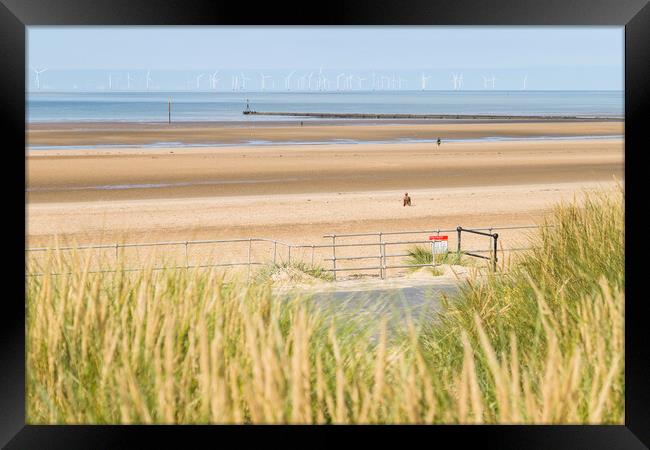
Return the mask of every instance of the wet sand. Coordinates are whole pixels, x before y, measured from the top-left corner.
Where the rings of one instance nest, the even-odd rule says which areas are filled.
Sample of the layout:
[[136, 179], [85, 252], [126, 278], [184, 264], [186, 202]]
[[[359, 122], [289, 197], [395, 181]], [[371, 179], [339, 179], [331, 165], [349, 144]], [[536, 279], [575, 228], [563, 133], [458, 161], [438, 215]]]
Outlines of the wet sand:
[[354, 145], [245, 147], [188, 149], [116, 150], [99, 154], [95, 151], [71, 151], [59, 156], [47, 151], [32, 151], [27, 159], [27, 199], [28, 203], [99, 201], [257, 195], [277, 195], [307, 193], [327, 193], [461, 187], [608, 180], [614, 175], [622, 177], [623, 147], [621, 140], [599, 140], [595, 141], [558, 141], [467, 143], [449, 143], [436, 150], [428, 144], [360, 144]]
[[278, 121], [274, 122], [256, 121], [229, 123], [131, 123], [53, 123], [28, 124], [26, 139], [29, 146], [140, 145], [149, 145], [167, 142], [194, 144], [229, 144], [256, 141], [285, 142], [289, 141], [308, 142], [333, 141], [338, 139], [375, 141], [405, 139], [453, 139], [493, 137], [576, 136], [622, 135], [624, 131], [624, 121], [567, 120], [561, 121], [532, 121], [512, 119], [507, 121], [465, 120], [383, 120], [305, 121], [302, 128], [299, 122]]

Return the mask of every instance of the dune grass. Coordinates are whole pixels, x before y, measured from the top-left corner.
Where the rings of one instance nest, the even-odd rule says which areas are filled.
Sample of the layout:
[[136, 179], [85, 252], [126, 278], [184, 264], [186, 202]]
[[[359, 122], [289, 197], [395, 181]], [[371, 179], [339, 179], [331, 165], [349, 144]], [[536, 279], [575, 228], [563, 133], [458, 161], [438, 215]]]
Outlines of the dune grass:
[[[418, 265], [428, 264], [432, 264], [434, 256], [430, 247], [418, 245], [414, 245], [407, 249], [407, 256], [405, 261], [407, 265], [413, 265], [413, 267], [408, 270], [415, 271], [421, 269]], [[435, 260], [436, 264], [463, 265], [467, 265], [465, 259], [455, 253], [448, 252], [443, 254], [435, 254]], [[437, 267], [432, 267], [430, 270], [435, 277], [443, 274], [443, 271]]]
[[254, 281], [258, 283], [262, 283], [270, 281], [275, 277], [284, 273], [293, 271], [304, 274], [310, 277], [326, 281], [333, 281], [335, 277], [321, 266], [308, 264], [301, 261], [295, 261], [290, 263], [286, 262], [278, 263], [271, 263], [264, 266], [255, 273]]
[[387, 332], [387, 316], [359, 317], [338, 314], [331, 307], [326, 314], [305, 298], [277, 301], [268, 283], [248, 285], [224, 282], [215, 270], [179, 270], [89, 274], [87, 261], [78, 256], [72, 275], [27, 278], [27, 423], [57, 423], [624, 423], [623, 313], [624, 307], [623, 201], [621, 192], [591, 196], [582, 204], [559, 205], [548, 219], [555, 227], [538, 231], [534, 249], [516, 258], [506, 274], [491, 274], [481, 282], [469, 281], [456, 298], [448, 299], [436, 320], [417, 324], [409, 322], [404, 332]]

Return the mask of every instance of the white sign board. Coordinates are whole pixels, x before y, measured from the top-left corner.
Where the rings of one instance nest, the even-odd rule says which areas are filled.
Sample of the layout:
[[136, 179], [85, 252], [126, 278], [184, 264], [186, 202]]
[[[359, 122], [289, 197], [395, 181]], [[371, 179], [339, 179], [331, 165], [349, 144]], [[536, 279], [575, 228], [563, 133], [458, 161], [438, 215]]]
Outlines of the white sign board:
[[432, 254], [446, 254], [448, 251], [448, 235], [442, 236], [429, 236], [429, 240], [431, 241]]

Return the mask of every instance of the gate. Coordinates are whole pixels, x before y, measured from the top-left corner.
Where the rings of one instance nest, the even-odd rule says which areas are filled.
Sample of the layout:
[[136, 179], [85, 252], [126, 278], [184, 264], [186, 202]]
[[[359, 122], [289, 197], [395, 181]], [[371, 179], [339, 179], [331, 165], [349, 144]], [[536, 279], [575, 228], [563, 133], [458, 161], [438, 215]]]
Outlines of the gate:
[[[497, 263], [498, 259], [497, 252], [498, 237], [499, 237], [498, 233], [488, 233], [472, 229], [469, 229], [459, 226], [456, 228], [457, 234], [457, 252], [459, 257], [463, 254], [474, 257], [484, 259], [491, 260], [493, 269], [496, 273], [497, 267]], [[489, 237], [492, 241], [492, 251], [490, 256], [479, 255], [479, 254], [468, 251], [463, 252], [461, 247], [462, 237], [462, 232], [470, 233], [484, 236]]]

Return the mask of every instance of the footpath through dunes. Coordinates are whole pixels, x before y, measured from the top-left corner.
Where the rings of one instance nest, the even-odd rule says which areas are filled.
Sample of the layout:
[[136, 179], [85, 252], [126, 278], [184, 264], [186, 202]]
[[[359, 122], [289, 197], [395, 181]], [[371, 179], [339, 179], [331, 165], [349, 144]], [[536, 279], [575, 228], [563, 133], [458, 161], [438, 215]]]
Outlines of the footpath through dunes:
[[186, 144], [233, 144], [259, 141], [272, 142], [323, 142], [341, 140], [376, 141], [407, 139], [462, 139], [500, 137], [590, 136], [601, 136], [624, 135], [623, 120], [498, 120], [419, 120], [415, 121], [359, 120], [350, 119], [337, 121], [311, 120], [300, 126], [300, 122], [256, 122], [252, 121], [209, 123], [98, 123], [94, 122], [76, 123], [27, 123], [26, 139], [28, 147], [127, 145], [156, 145], [167, 142]]
[[596, 181], [611, 180], [612, 176], [623, 177], [623, 139], [604, 139], [599, 140], [563, 140], [462, 143], [445, 143], [438, 149], [429, 144], [365, 144], [249, 146], [224, 148], [160, 149], [125, 149], [105, 151], [88, 150], [61, 151], [31, 151], [27, 159], [27, 203], [48, 203], [212, 197], [317, 193], [369, 192], [389, 190], [442, 189], [447, 188]]

